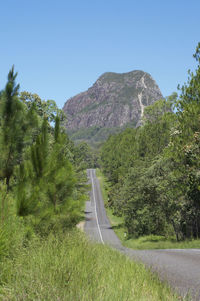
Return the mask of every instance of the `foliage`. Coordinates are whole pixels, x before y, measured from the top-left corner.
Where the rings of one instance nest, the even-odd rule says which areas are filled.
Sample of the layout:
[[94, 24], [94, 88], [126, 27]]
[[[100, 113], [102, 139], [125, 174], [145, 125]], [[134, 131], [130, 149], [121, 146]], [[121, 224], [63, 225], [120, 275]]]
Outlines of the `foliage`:
[[84, 128], [76, 130], [70, 131], [68, 129], [68, 133], [71, 139], [76, 142], [86, 142], [90, 145], [98, 149], [99, 144], [100, 144], [104, 141], [112, 134], [118, 133], [122, 131], [123, 131], [124, 128], [114, 127], [104, 128], [97, 126], [93, 126], [89, 128]]
[[78, 165], [82, 164], [81, 159], [76, 157], [74, 146], [60, 125], [60, 121], [62, 117], [61, 111], [57, 107], [54, 101], [42, 101], [38, 95], [24, 92], [19, 95], [19, 85], [16, 84], [17, 73], [14, 72], [14, 65], [8, 75], [8, 81], [5, 88], [1, 93], [0, 98], [0, 145], [1, 149], [0, 160], [0, 188], [1, 192], [0, 199], [0, 261], [7, 256], [11, 258], [18, 254], [17, 250], [22, 248], [28, 244], [36, 234], [43, 235], [48, 235], [51, 231], [64, 230], [75, 225], [80, 218], [82, 205], [85, 199], [86, 185], [86, 178], [82, 169], [78, 170]]
[[80, 168], [80, 167], [85, 170], [85, 169], [90, 168], [96, 168], [98, 165], [99, 164], [98, 159], [98, 153], [93, 150], [86, 142], [81, 142], [75, 146], [74, 151], [75, 160]]
[[0, 115], [1, 127], [0, 144], [1, 148], [0, 167], [0, 178], [3, 179], [5, 178], [8, 186], [9, 186], [10, 179], [13, 174], [14, 166], [20, 162], [22, 153], [23, 145], [23, 137], [26, 130], [25, 128], [24, 115], [24, 108], [23, 104], [19, 101], [18, 96], [19, 85], [16, 84], [15, 81], [18, 73], [14, 73], [14, 68], [13, 66], [8, 75], [8, 81], [6, 85], [5, 90], [2, 92], [0, 106]]
[[[136, 129], [127, 129], [123, 133], [116, 135], [110, 137], [102, 148], [101, 157], [103, 170], [111, 185], [111, 187], [108, 198], [110, 207], [113, 208], [115, 214], [123, 216], [125, 225], [129, 235], [136, 237], [144, 235], [163, 235], [168, 236], [174, 233], [177, 240], [189, 238], [199, 238], [200, 234], [200, 154], [200, 66], [200, 43], [194, 56], [198, 62], [196, 73], [189, 72], [188, 82], [182, 87], [180, 96], [178, 100], [176, 92], [165, 100], [160, 100], [145, 109], [144, 116], [144, 125]], [[173, 108], [176, 108], [176, 113], [173, 113]]]
[[58, 108], [54, 100], [46, 100], [48, 101], [43, 100], [36, 94], [30, 93], [26, 91], [24, 91], [20, 93], [19, 99], [27, 106], [28, 110], [29, 110], [34, 106], [35, 110], [36, 108], [37, 113], [42, 119], [45, 118], [50, 122], [55, 121], [57, 115], [63, 122], [65, 118], [65, 116], [62, 110]]

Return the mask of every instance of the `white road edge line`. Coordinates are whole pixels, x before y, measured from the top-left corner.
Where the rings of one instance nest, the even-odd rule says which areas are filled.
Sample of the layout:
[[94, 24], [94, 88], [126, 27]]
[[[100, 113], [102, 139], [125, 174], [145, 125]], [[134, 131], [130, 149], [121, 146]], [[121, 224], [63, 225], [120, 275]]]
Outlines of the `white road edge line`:
[[99, 233], [99, 234], [102, 244], [104, 244], [104, 243], [101, 232], [98, 219], [96, 204], [96, 200], [94, 190], [94, 185], [92, 173], [92, 169], [91, 172], [91, 178], [92, 184], [93, 196], [95, 207], [95, 214], [96, 218], [97, 226]]

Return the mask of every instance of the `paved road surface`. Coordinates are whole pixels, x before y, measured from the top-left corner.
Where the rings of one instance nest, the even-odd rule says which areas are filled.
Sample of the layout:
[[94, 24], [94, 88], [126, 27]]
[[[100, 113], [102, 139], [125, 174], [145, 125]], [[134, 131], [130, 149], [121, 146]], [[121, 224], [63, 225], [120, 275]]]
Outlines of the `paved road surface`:
[[101, 193], [99, 181], [96, 177], [95, 169], [88, 169], [88, 175], [89, 181], [91, 184], [90, 201], [86, 201], [86, 210], [85, 208], [86, 221], [84, 229], [91, 239], [101, 243], [108, 244], [123, 253], [138, 260], [142, 260], [146, 265], [151, 267], [152, 270], [157, 272], [159, 276], [162, 280], [166, 280], [169, 284], [183, 296], [184, 296], [189, 292], [193, 296], [193, 300], [200, 300], [200, 249], [170, 250], [141, 250], [143, 251], [134, 250], [123, 247], [120, 241], [112, 229], [109, 221], [107, 217]]

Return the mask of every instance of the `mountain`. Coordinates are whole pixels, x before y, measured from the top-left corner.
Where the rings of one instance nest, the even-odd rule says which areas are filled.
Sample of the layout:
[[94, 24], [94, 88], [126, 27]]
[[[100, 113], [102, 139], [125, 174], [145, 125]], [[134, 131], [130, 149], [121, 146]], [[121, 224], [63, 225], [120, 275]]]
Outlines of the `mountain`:
[[67, 116], [67, 125], [66, 125], [69, 135], [75, 140], [87, 140], [95, 142], [104, 140], [112, 133], [121, 131], [124, 128], [128, 126], [136, 127], [140, 125], [144, 109], [144, 107], [150, 105], [157, 100], [163, 98], [160, 89], [150, 74], [143, 71], [136, 70], [128, 73], [118, 73], [108, 72], [101, 75], [94, 85], [87, 90], [67, 100], [63, 108], [63, 109]]

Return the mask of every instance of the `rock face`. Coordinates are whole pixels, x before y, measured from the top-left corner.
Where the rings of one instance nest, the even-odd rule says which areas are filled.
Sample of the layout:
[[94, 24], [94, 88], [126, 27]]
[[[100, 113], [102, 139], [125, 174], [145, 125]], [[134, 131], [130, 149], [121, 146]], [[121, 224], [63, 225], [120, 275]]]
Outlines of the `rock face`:
[[63, 109], [67, 116], [67, 127], [69, 131], [74, 132], [81, 130], [79, 129], [98, 128], [121, 128], [131, 123], [133, 127], [140, 125], [141, 119], [144, 111], [144, 107], [149, 105], [163, 97], [157, 84], [149, 74], [145, 72], [136, 70], [131, 72], [121, 74], [109, 72], [110, 73], [105, 73], [95, 82], [93, 86], [86, 91], [75, 96], [66, 101]]

